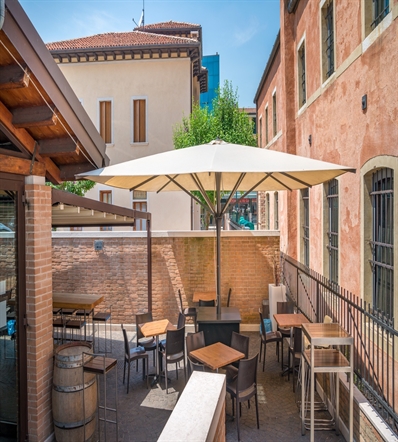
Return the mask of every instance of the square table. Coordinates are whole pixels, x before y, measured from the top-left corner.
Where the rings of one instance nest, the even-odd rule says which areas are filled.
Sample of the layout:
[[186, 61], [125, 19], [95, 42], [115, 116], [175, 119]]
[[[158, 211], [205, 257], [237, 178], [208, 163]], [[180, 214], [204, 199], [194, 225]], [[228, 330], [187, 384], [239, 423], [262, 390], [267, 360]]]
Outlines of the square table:
[[218, 371], [219, 368], [226, 366], [241, 359], [245, 357], [244, 353], [236, 350], [220, 342], [219, 342], [191, 351], [190, 355], [212, 369]]
[[156, 340], [155, 363], [156, 368], [156, 372], [154, 380], [154, 383], [158, 382], [160, 377], [159, 362], [159, 354], [158, 356], [159, 348], [159, 335], [166, 333], [167, 330], [174, 330], [177, 328], [173, 325], [172, 325], [168, 319], [164, 319], [162, 320], [158, 320], [145, 323], [140, 325], [141, 331], [144, 337], [150, 337], [155, 336]]
[[199, 302], [200, 300], [205, 301], [209, 301], [216, 300], [216, 291], [209, 291], [205, 292], [194, 292], [193, 295], [193, 302]]

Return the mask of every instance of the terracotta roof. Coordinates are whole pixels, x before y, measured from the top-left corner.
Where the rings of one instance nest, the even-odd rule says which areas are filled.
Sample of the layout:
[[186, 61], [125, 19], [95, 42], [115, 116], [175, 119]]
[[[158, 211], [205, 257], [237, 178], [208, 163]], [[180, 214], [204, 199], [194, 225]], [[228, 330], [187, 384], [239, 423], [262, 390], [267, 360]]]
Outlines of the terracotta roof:
[[130, 46], [157, 45], [171, 45], [188, 44], [197, 45], [197, 42], [193, 39], [181, 37], [169, 36], [138, 31], [132, 31], [128, 32], [112, 32], [74, 39], [48, 43], [46, 45], [49, 51], [84, 49], [126, 47]]
[[157, 29], [185, 29], [200, 28], [201, 26], [197, 24], [195, 24], [184, 22], [169, 21], [167, 22], [163, 22], [145, 25], [140, 27], [135, 28], [135, 30], [142, 29], [146, 29], [150, 30]]

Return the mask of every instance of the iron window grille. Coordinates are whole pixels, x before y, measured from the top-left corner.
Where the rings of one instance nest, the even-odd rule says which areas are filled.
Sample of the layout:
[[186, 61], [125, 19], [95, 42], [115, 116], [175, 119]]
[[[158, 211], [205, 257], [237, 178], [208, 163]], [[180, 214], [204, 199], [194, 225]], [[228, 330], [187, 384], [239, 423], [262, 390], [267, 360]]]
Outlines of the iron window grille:
[[394, 225], [393, 215], [394, 205], [393, 182], [393, 170], [388, 168], [383, 168], [372, 174], [372, 190], [370, 194], [372, 203], [372, 240], [370, 242], [372, 253], [371, 265], [372, 267], [373, 304], [375, 308], [383, 312], [391, 318], [393, 314], [393, 306], [394, 286], [393, 281], [394, 275], [393, 254], [394, 243], [393, 245]]
[[306, 267], [309, 267], [310, 259], [310, 244], [309, 239], [310, 241], [309, 212], [309, 189], [307, 188], [301, 191], [302, 202], [303, 214], [303, 226], [302, 224], [303, 232], [303, 239], [302, 237], [303, 245], [303, 262]]
[[278, 192], [275, 192], [274, 195], [274, 229], [277, 230], [279, 229], [279, 205]]
[[269, 230], [270, 228], [270, 200], [269, 193], [267, 193], [266, 196], [266, 229]]
[[276, 111], [277, 102], [276, 91], [273, 95], [273, 136], [276, 136], [277, 134], [277, 109]]
[[268, 106], [265, 110], [265, 139], [266, 145], [268, 144], [269, 140], [269, 132], [268, 128], [269, 124], [268, 111]]
[[299, 58], [299, 73], [300, 91], [300, 104], [303, 105], [306, 103], [306, 80], [305, 59], [305, 47], [304, 42], [298, 52]]
[[339, 201], [338, 186], [338, 181], [335, 178], [328, 183], [327, 190], [328, 212], [329, 229], [327, 233], [328, 237], [328, 243], [327, 247], [329, 255], [329, 279], [334, 283], [338, 284], [338, 242], [339, 220], [338, 205]]
[[373, 0], [373, 16], [374, 20], [371, 24], [371, 28], [372, 30], [376, 28], [379, 23], [384, 19], [389, 12], [389, 0]]
[[329, 78], [333, 74], [334, 70], [334, 26], [333, 19], [334, 21], [333, 14], [333, 3], [331, 0], [324, 10], [324, 18], [326, 26], [325, 46], [326, 54], [326, 78]]

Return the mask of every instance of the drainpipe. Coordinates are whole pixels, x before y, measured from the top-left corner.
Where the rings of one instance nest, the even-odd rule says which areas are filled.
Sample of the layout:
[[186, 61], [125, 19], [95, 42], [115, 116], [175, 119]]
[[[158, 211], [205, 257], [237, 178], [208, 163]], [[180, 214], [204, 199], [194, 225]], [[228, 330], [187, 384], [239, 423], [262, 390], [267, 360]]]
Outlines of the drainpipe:
[[4, 23], [5, 15], [5, 0], [0, 0], [0, 31], [2, 28]]

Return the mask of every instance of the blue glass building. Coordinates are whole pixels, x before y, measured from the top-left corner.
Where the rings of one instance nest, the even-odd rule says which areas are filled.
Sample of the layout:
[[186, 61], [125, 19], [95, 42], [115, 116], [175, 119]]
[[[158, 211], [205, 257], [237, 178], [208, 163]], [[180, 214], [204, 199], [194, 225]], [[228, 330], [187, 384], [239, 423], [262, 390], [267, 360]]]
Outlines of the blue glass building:
[[208, 71], [208, 91], [200, 94], [200, 107], [208, 106], [209, 110], [212, 111], [212, 105], [213, 99], [216, 97], [216, 93], [220, 85], [220, 77], [219, 58], [219, 54], [217, 53], [214, 55], [203, 56], [202, 61], [202, 66], [206, 67]]

